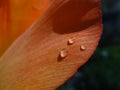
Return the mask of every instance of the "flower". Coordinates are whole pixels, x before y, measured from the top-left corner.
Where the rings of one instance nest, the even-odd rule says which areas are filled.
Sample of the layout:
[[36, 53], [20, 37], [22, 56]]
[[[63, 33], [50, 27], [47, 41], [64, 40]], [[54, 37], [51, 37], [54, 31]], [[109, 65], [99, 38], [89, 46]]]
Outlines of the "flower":
[[[0, 78], [0, 90], [27, 90], [25, 89], [32, 90], [55, 90], [58, 86], [62, 84], [76, 72], [79, 67], [86, 63], [89, 58], [93, 53], [99, 41], [102, 30], [102, 25], [100, 11], [100, 2], [99, 5], [97, 0], [54, 0], [50, 6], [46, 11], [40, 18], [38, 21], [29, 27], [30, 28], [20, 36], [10, 47], [2, 56], [0, 62]], [[67, 51], [67, 55], [64, 59], [59, 57], [59, 52], [64, 49], [68, 50]], [[72, 37], [76, 39], [75, 40], [74, 44], [70, 45], [67, 44], [68, 40]], [[85, 50], [80, 50], [80, 45], [85, 46]]]
[[24, 32], [32, 23], [38, 19], [49, 6], [51, 2], [49, 1], [51, 0], [28, 0], [30, 1], [26, 0], [1, 0], [0, 3], [0, 57], [4, 52], [16, 38]]

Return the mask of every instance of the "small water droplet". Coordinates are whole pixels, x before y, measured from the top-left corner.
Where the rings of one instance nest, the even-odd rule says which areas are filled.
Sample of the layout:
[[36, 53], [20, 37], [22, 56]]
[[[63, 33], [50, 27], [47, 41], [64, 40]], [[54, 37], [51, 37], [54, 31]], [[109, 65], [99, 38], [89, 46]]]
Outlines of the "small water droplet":
[[65, 58], [68, 54], [68, 51], [65, 49], [64, 49], [60, 51], [60, 56], [61, 58]]
[[80, 48], [82, 51], [86, 50], [86, 46], [85, 45], [81, 45]]
[[75, 38], [70, 38], [68, 41], [68, 43], [69, 45], [74, 44], [75, 40]]

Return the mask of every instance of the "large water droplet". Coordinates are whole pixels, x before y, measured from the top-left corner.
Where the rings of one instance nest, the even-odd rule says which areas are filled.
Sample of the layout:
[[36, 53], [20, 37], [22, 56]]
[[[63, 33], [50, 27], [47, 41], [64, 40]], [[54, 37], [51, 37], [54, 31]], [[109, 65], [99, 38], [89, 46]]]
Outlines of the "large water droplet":
[[64, 49], [60, 51], [60, 56], [61, 58], [65, 58], [68, 54], [68, 51], [65, 49]]

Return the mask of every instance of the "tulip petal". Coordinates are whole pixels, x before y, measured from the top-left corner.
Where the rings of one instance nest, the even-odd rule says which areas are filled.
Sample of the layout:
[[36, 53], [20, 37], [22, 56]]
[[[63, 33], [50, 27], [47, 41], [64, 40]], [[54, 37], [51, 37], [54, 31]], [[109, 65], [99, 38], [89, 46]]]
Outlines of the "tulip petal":
[[[32, 25], [25, 33], [20, 36], [6, 52], [1, 58], [0, 63], [0, 78], [0, 90], [55, 90], [58, 86], [62, 84], [68, 79], [76, 72], [79, 67], [86, 63], [89, 58], [93, 53], [99, 41], [102, 30], [101, 18], [100, 11], [100, 6], [96, 0], [55, 0], [53, 3], [44, 15], [39, 20], [39, 21]], [[75, 40], [73, 44], [72, 45], [68, 45], [68, 41], [71, 37]], [[62, 59], [60, 53], [62, 53]], [[64, 50], [66, 51], [61, 51]]]
[[48, 8], [50, 4], [50, 0], [28, 0], [30, 1], [26, 0], [1, 0], [0, 3], [0, 57], [3, 53], [16, 38], [20, 35], [35, 21], [41, 16], [44, 11]]

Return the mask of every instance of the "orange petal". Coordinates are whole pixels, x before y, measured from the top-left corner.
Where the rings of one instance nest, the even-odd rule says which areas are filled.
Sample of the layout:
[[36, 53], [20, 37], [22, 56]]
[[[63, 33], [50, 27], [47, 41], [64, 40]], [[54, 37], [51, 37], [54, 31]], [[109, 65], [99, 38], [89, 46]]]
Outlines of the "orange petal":
[[26, 0], [1, 0], [0, 3], [0, 57], [1, 55], [15, 39], [27, 29], [33, 22], [37, 20], [48, 7], [50, 3], [50, 0], [28, 0], [30, 1]]
[[[78, 68], [84, 64], [89, 58], [93, 53], [99, 41], [102, 30], [101, 19], [100, 10], [99, 6], [98, 1], [94, 0], [55, 0], [54, 2], [41, 19], [29, 28], [29, 30], [22, 35], [17, 40], [7, 51], [2, 57], [0, 61], [0, 90], [51, 90], [55, 90], [58, 86], [62, 84], [76, 72]], [[68, 41], [71, 37], [74, 38], [74, 44], [70, 45], [68, 45]], [[62, 59], [61, 57], [62, 54]]]

